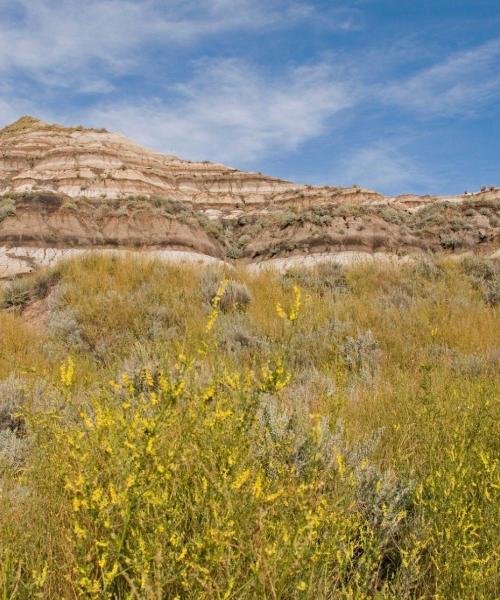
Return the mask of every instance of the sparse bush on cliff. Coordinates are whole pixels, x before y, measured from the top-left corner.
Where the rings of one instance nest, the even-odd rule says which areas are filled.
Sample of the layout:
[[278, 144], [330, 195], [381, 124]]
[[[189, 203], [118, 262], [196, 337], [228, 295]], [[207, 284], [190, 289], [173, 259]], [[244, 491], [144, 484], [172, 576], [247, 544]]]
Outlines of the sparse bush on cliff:
[[453, 235], [444, 235], [440, 237], [440, 246], [445, 250], [449, 250], [454, 251], [462, 246], [462, 241], [459, 236]]
[[5, 219], [10, 216], [14, 216], [16, 213], [16, 204], [14, 199], [8, 197], [0, 199], [0, 223]]

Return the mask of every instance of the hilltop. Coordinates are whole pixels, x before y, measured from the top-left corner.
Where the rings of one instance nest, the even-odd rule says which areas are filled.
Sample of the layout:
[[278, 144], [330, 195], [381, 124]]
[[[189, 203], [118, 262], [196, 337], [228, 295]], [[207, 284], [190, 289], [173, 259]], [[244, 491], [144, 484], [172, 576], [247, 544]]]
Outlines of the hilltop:
[[241, 205], [247, 206], [283, 204], [301, 199], [318, 200], [338, 195], [347, 196], [351, 195], [362, 196], [362, 200], [381, 200], [382, 196], [373, 192], [356, 188], [335, 188], [300, 185], [258, 173], [250, 173], [207, 161], [195, 162], [151, 151], [132, 142], [123, 136], [100, 129], [78, 127], [65, 127], [55, 124], [50, 124], [30, 116], [25, 116], [0, 131], [0, 193], [45, 192], [49, 191], [73, 198], [117, 199], [137, 195], [152, 197], [159, 196], [201, 207], [235, 208]]

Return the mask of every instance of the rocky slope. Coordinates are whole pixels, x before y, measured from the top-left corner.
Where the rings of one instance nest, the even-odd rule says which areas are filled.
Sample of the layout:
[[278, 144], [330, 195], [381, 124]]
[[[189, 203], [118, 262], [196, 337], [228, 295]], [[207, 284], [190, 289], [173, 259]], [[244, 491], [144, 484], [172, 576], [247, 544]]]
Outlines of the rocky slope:
[[424, 251], [493, 253], [499, 249], [500, 189], [492, 188], [458, 197], [403, 196], [391, 198], [358, 187], [342, 188], [299, 185], [257, 173], [248, 173], [210, 162], [193, 162], [147, 150], [119, 135], [102, 130], [52, 125], [30, 117], [24, 117], [0, 131], [0, 273], [11, 275], [20, 261], [26, 271], [44, 261], [36, 257], [63, 255], [70, 249], [107, 248], [133, 248], [189, 251], [199, 255], [231, 260], [260, 261], [272, 258], [328, 254], [348, 251], [405, 254]]

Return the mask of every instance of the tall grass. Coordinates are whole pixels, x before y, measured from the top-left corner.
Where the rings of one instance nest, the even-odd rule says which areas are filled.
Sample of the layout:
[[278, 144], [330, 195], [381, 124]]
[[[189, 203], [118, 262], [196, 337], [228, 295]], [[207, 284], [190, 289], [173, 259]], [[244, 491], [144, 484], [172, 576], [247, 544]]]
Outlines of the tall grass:
[[486, 266], [426, 262], [404, 266], [376, 265], [291, 272], [287, 275], [233, 271], [215, 273], [193, 267], [177, 267], [146, 260], [90, 256], [60, 265], [57, 277], [36, 276], [51, 283], [45, 298], [46, 324], [35, 329], [22, 309], [0, 312], [0, 415], [0, 558], [0, 588], [4, 598], [498, 598], [498, 409], [500, 360], [498, 308], [490, 302], [479, 279], [484, 273], [489, 287], [499, 271]]

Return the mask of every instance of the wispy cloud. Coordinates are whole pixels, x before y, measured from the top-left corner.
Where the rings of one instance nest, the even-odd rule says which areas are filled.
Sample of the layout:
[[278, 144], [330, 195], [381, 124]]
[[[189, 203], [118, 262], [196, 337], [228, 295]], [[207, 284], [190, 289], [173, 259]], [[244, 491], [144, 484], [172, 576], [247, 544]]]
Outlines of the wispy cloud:
[[12, 104], [4, 100], [0, 100], [0, 127], [11, 122], [15, 120], [19, 115], [16, 109]]
[[286, 152], [296, 148], [302, 143], [326, 132], [330, 117], [354, 104], [354, 93], [345, 82], [337, 80], [332, 66], [327, 63], [294, 68], [284, 72], [278, 77], [267, 74], [243, 61], [233, 60], [218, 60], [201, 62], [194, 77], [189, 81], [177, 87], [177, 97], [174, 101], [154, 100], [131, 104], [123, 103], [92, 110], [88, 118], [95, 124], [102, 124], [121, 131], [147, 145], [186, 157], [200, 159], [209, 157], [214, 160], [242, 163], [250, 163], [269, 155], [273, 151]]
[[399, 193], [403, 190], [413, 193], [437, 186], [440, 182], [435, 178], [429, 175], [407, 152], [402, 142], [390, 143], [381, 141], [373, 143], [345, 157], [336, 166], [332, 174], [333, 180], [348, 186], [355, 183], [386, 193]]
[[472, 115], [490, 103], [500, 98], [500, 38], [496, 38], [474, 48], [453, 53], [444, 59], [405, 78], [401, 78], [382, 88], [381, 97], [387, 104], [397, 104], [402, 110], [414, 112], [420, 115], [433, 117], [440, 116], [451, 117]]
[[[304, 170], [295, 151], [320, 138], [336, 154], [337, 166], [328, 179], [334, 183], [358, 183], [390, 192], [446, 185], [427, 174], [434, 170], [421, 153], [425, 144], [435, 142], [434, 124], [445, 127], [495, 111], [500, 102], [500, 37], [469, 47], [465, 41], [457, 51], [445, 53], [438, 42], [395, 34], [390, 44], [372, 29], [373, 39], [354, 33], [371, 24], [369, 2], [340, 0], [182, 0], [0, 0], [0, 127], [24, 113], [67, 124], [83, 123], [120, 131], [144, 145], [187, 158], [217, 160], [245, 168], [263, 169], [277, 155], [289, 176]], [[311, 156], [304, 162], [328, 173], [331, 158], [311, 147]], [[424, 118], [427, 137], [415, 149], [399, 141], [422, 131]], [[228, 47], [235, 40], [238, 56], [228, 61]], [[290, 40], [300, 40], [295, 51], [288, 52]]]
[[0, 78], [0, 127], [1, 127], [17, 119], [22, 114], [32, 112], [33, 106], [29, 99], [25, 99], [22, 94], [19, 96], [19, 90]]
[[[77, 80], [86, 80], [92, 72], [91, 83], [95, 89], [103, 86], [102, 80], [111, 75], [137, 69], [152, 58], [144, 50], [155, 46], [163, 53], [171, 51], [176, 47], [194, 45], [216, 34], [241, 31], [264, 32], [270, 29], [287, 28], [305, 20], [319, 20], [321, 16], [311, 3], [288, 0], [155, 0], [48, 0], [34, 2], [30, 0], [0, 0], [0, 72], [24, 74], [51, 86], [71, 86]], [[342, 28], [354, 25], [354, 14], [328, 11], [331, 24]]]

